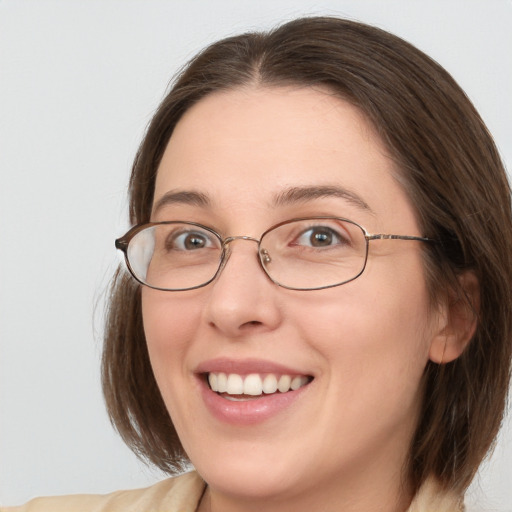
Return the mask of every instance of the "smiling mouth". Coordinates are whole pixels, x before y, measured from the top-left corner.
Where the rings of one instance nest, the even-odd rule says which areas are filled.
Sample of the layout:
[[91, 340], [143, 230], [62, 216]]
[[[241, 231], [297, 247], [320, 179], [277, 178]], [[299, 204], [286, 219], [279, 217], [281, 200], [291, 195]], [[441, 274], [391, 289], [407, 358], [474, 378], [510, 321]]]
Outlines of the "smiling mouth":
[[206, 375], [211, 390], [228, 400], [235, 401], [243, 401], [258, 398], [264, 395], [269, 395], [277, 393], [285, 393], [298, 390], [311, 382], [314, 377], [303, 375], [269, 374], [261, 375], [256, 373], [245, 375], [231, 373], [227, 374], [222, 372], [211, 372]]

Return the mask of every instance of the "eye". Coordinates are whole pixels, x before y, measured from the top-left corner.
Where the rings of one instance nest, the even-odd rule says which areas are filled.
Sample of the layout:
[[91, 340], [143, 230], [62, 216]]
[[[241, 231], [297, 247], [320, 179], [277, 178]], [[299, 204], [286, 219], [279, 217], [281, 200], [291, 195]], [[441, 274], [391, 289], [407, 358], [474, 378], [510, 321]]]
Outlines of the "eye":
[[348, 239], [330, 227], [324, 226], [313, 226], [302, 232], [294, 241], [291, 245], [296, 245], [314, 247], [316, 248], [329, 247], [336, 245], [343, 245], [348, 243]]
[[213, 236], [205, 232], [199, 231], [184, 231], [186, 232], [171, 233], [166, 240], [166, 246], [167, 250], [190, 251], [213, 247], [217, 245]]

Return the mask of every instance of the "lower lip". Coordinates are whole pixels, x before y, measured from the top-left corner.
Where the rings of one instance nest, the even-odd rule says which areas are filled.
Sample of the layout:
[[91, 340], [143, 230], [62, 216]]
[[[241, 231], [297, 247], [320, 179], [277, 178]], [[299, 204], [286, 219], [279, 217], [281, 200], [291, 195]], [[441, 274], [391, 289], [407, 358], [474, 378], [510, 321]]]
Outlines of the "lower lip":
[[289, 391], [285, 393], [276, 393], [267, 395], [263, 394], [260, 398], [255, 398], [244, 401], [231, 401], [223, 397], [211, 390], [207, 384], [202, 380], [201, 390], [202, 396], [207, 408], [214, 417], [223, 422], [235, 425], [249, 425], [263, 422], [279, 414], [287, 409], [302, 396], [309, 384], [294, 391]]

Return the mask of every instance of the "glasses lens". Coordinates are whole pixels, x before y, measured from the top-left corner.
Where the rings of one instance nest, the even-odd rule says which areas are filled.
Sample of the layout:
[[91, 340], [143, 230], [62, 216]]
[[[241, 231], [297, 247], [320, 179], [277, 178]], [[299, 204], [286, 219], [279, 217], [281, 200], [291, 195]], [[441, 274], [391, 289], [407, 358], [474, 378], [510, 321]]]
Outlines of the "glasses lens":
[[213, 278], [218, 270], [222, 252], [221, 241], [215, 233], [203, 227], [192, 224], [171, 222], [147, 227], [136, 234], [129, 242], [127, 256], [130, 268], [138, 280], [152, 287], [168, 290], [180, 290], [197, 287], [207, 282]]
[[263, 237], [260, 244], [260, 259], [268, 275], [276, 282], [283, 286], [298, 289], [314, 289], [338, 285], [356, 278], [363, 271], [366, 260], [366, 241], [362, 227], [349, 221], [338, 219], [320, 219], [316, 218], [293, 221], [279, 226], [267, 232]]

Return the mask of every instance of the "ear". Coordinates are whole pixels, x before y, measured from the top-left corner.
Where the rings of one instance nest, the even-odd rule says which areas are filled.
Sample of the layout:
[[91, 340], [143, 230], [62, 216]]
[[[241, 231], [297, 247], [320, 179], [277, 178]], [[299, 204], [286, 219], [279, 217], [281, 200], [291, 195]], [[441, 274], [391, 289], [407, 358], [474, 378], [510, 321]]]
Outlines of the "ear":
[[429, 354], [430, 360], [439, 364], [451, 362], [460, 356], [471, 340], [476, 330], [480, 303], [479, 281], [472, 271], [466, 271], [458, 276], [459, 289], [450, 291], [440, 308], [439, 317], [439, 325], [432, 339]]

